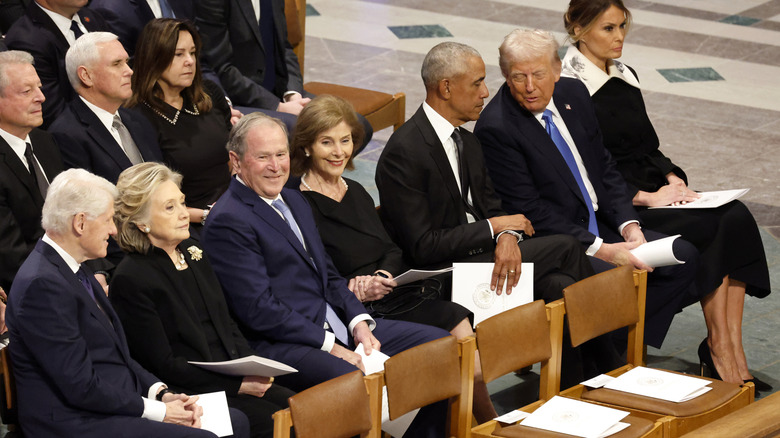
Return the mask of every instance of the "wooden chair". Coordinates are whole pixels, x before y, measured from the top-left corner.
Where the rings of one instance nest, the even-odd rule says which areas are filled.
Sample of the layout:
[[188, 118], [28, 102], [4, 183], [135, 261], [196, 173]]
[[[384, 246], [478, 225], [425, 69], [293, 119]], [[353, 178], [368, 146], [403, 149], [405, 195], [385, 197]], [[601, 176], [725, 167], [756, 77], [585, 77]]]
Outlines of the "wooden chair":
[[775, 393], [744, 408], [723, 417], [684, 435], [684, 438], [731, 438], [737, 436], [745, 438], [780, 437], [780, 393]]
[[[479, 350], [484, 381], [488, 382], [520, 368], [541, 362], [539, 400], [518, 409], [529, 413], [534, 411], [559, 392], [564, 305], [562, 299], [545, 306], [541, 299], [504, 312], [480, 323], [476, 328], [477, 345]], [[570, 436], [520, 425], [503, 426], [494, 420], [472, 428], [473, 438], [494, 437], [565, 437]], [[631, 427], [611, 436], [615, 438], [640, 437], [662, 437], [663, 427], [660, 423], [630, 415], [621, 421], [630, 423]]]
[[[627, 364], [606, 374], [616, 377], [635, 367], [644, 365], [643, 349], [644, 309], [647, 281], [647, 271], [632, 271], [630, 267], [623, 266], [585, 279], [563, 290], [566, 311], [572, 343], [575, 347], [598, 336], [625, 327], [629, 327]], [[748, 405], [754, 399], [754, 388], [752, 382], [741, 386], [716, 380], [711, 383], [712, 390], [692, 400], [680, 403], [675, 403], [603, 388], [591, 389], [578, 385], [563, 391], [561, 395], [578, 398], [626, 410], [640, 417], [655, 420], [665, 416], [674, 417], [666, 423], [665, 437], [674, 438]]]
[[[310, 82], [304, 84], [304, 90], [316, 95], [327, 94], [339, 96], [350, 102], [358, 113], [362, 114], [369, 122], [375, 131], [391, 126], [396, 130], [405, 122], [405, 94], [400, 92], [393, 95], [377, 91], [321, 82]], [[285, 11], [288, 34], [288, 39], [298, 57], [302, 76], [304, 71], [306, 0], [285, 0]]]
[[476, 344], [474, 338], [470, 337], [459, 341], [451, 335], [410, 349], [397, 354], [385, 362], [384, 380], [387, 390], [390, 419], [393, 420], [415, 409], [443, 400], [449, 399], [448, 437], [467, 438], [471, 436], [473, 393], [474, 359]]
[[289, 408], [274, 413], [274, 438], [289, 438], [291, 426], [295, 428], [296, 438], [344, 438], [356, 436], [371, 438], [379, 438], [381, 434], [381, 389], [382, 375], [376, 374], [364, 377], [359, 370], [322, 383], [297, 394], [289, 399]]

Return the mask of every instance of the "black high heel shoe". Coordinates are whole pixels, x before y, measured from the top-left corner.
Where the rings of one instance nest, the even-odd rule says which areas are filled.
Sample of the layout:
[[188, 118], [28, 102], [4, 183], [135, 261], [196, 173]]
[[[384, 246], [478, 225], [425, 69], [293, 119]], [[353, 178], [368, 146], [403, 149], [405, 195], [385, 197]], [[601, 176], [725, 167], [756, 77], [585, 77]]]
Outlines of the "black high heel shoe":
[[751, 382], [754, 384], [756, 391], [761, 391], [768, 392], [773, 390], [773, 389], [772, 385], [760, 380], [756, 377], [754, 375], [754, 377], [750, 379], [746, 379], [745, 382]]
[[714, 365], [709, 347], [707, 343], [706, 337], [700, 344], [698, 348], [698, 355], [700, 362], [700, 375], [718, 380], [722, 380], [717, 371]]

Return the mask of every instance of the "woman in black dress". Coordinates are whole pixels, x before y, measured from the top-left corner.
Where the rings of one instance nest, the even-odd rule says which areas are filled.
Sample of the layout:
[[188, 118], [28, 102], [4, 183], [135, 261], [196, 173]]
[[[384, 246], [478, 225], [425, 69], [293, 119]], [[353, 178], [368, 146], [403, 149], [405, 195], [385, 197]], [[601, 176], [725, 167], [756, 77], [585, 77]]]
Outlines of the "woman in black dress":
[[181, 176], [160, 163], [141, 163], [122, 172], [117, 183], [120, 195], [115, 204], [116, 241], [127, 254], [117, 267], [110, 286], [110, 299], [124, 327], [132, 357], [147, 369], [165, 381], [174, 391], [192, 394], [225, 391], [229, 406], [241, 410], [249, 417], [251, 437], [271, 437], [273, 432], [272, 413], [287, 407], [287, 400], [294, 392], [272, 383], [273, 379], [260, 376], [235, 377], [208, 371], [188, 363], [192, 361], [214, 362], [231, 360], [255, 354], [230, 316], [222, 290], [205, 254], [196, 241], [189, 239], [188, 214], [180, 186]]
[[630, 13], [620, 0], [572, 0], [563, 20], [574, 46], [569, 48], [563, 62], [563, 74], [579, 78], [587, 87], [592, 97], [606, 146], [614, 157], [627, 185], [642, 220], [647, 227], [668, 234], [678, 234], [695, 245], [703, 257], [696, 283], [705, 297], [702, 301], [709, 334], [699, 347], [699, 359], [710, 368], [712, 375], [732, 382], [753, 381], [759, 390], [770, 390], [770, 386], [754, 379], [749, 370], [742, 344], [742, 317], [745, 293], [764, 298], [770, 291], [769, 276], [765, 253], [756, 222], [743, 203], [734, 201], [715, 209], [647, 209], [653, 206], [680, 205], [694, 200], [700, 195], [689, 189], [686, 174], [659, 150], [659, 140], [647, 114], [635, 70], [615, 60], [621, 56], [624, 38], [630, 22]]
[[[385, 230], [376, 211], [372, 198], [358, 182], [341, 177], [345, 169], [355, 169], [352, 163], [354, 144], [362, 144], [363, 131], [352, 107], [347, 101], [335, 96], [321, 95], [312, 100], [300, 113], [291, 143], [291, 174], [300, 176], [300, 189], [311, 205], [323, 243], [340, 274], [348, 280], [348, 287], [364, 304], [373, 316], [415, 322], [439, 327], [449, 331], [459, 339], [474, 334], [469, 318], [473, 316], [467, 309], [450, 301], [449, 290], [423, 298], [416, 296], [409, 305], [395, 311], [387, 306], [396, 296], [387, 297], [395, 288], [394, 276], [406, 271], [401, 250], [394, 244]], [[480, 423], [497, 416], [482, 378], [478, 358], [476, 359], [474, 413]], [[419, 293], [419, 287], [412, 293]], [[396, 293], [405, 293], [399, 289]]]
[[230, 180], [229, 160], [225, 146], [231, 127], [231, 110], [219, 87], [212, 82], [202, 79], [199, 58], [201, 47], [200, 38], [192, 22], [172, 19], [157, 19], [149, 22], [144, 28], [137, 43], [132, 82], [133, 94], [128, 106], [139, 108], [157, 129], [158, 140], [166, 164], [183, 175], [182, 190], [186, 196], [191, 223], [196, 224], [192, 231], [198, 233], [207, 216], [210, 207], [226, 189]]

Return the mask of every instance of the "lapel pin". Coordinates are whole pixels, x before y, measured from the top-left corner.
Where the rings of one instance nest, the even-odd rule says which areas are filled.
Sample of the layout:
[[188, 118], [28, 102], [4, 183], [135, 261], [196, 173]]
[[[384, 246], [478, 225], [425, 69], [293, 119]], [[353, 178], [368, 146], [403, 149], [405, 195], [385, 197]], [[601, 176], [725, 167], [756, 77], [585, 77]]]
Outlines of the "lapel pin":
[[567, 110], [571, 110], [571, 106], [569, 104], [565, 104], [565, 109]]
[[91, 21], [89, 17], [84, 17], [83, 20], [88, 23]]

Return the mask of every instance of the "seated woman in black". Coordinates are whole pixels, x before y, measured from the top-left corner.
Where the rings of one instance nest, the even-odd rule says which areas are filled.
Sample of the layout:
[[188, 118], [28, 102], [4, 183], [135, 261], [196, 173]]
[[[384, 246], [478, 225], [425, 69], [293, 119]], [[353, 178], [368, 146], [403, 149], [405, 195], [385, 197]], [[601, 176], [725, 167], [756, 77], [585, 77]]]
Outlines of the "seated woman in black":
[[[458, 338], [474, 335], [469, 319], [473, 315], [467, 309], [449, 300], [449, 296], [424, 296], [407, 297], [412, 303], [393, 310], [390, 301], [400, 298], [390, 294], [396, 285], [393, 278], [407, 269], [402, 260], [402, 252], [392, 241], [384, 229], [370, 196], [358, 182], [341, 177], [344, 170], [354, 168], [352, 161], [354, 145], [362, 143], [363, 131], [351, 105], [343, 99], [328, 95], [321, 95], [312, 100], [300, 113], [291, 143], [291, 174], [301, 176], [300, 189], [311, 205], [323, 243], [340, 274], [348, 280], [348, 287], [361, 300], [372, 315], [432, 325], [449, 331]], [[480, 423], [496, 416], [485, 385], [481, 378], [481, 370], [478, 357], [476, 363], [474, 413]], [[449, 291], [441, 291], [442, 295], [449, 295]], [[418, 293], [418, 288], [408, 294]]]
[[771, 386], [754, 379], [748, 368], [742, 342], [742, 318], [745, 293], [763, 298], [770, 293], [769, 274], [763, 246], [756, 222], [743, 203], [734, 201], [715, 209], [650, 209], [646, 207], [676, 205], [694, 200], [700, 195], [688, 188], [686, 174], [659, 150], [659, 140], [647, 114], [635, 70], [615, 60], [621, 56], [624, 39], [630, 20], [630, 13], [620, 0], [572, 0], [564, 19], [567, 30], [574, 44], [568, 51], [563, 62], [563, 74], [578, 78], [586, 85], [592, 97], [606, 146], [611, 153], [625, 179], [643, 223], [649, 228], [671, 235], [678, 234], [695, 245], [702, 255], [697, 281], [701, 296], [709, 335], [699, 346], [699, 356], [702, 364], [707, 364], [713, 376], [731, 382], [754, 381], [758, 390], [770, 390]]
[[132, 81], [133, 95], [128, 105], [141, 111], [156, 128], [159, 144], [166, 164], [183, 175], [182, 190], [186, 196], [195, 238], [199, 237], [200, 225], [205, 222], [210, 207], [226, 189], [230, 180], [229, 158], [225, 146], [231, 127], [231, 110], [222, 92], [215, 83], [202, 79], [199, 58], [201, 47], [200, 38], [192, 22], [172, 19], [154, 19], [144, 27], [137, 44]]
[[120, 247], [128, 253], [116, 269], [110, 287], [110, 299], [124, 326], [131, 355], [146, 368], [165, 381], [174, 391], [192, 394], [225, 391], [229, 406], [241, 410], [249, 417], [251, 437], [271, 437], [273, 432], [272, 413], [287, 407], [287, 400], [294, 392], [272, 383], [273, 379], [261, 376], [236, 377], [216, 373], [191, 365], [187, 361], [226, 361], [255, 354], [230, 316], [219, 282], [212, 270], [207, 256], [194, 240], [189, 239], [188, 223], [189, 219], [183, 195], [179, 188], [181, 176], [160, 163], [141, 163], [123, 171], [117, 183], [120, 195], [115, 204], [116, 239]]

